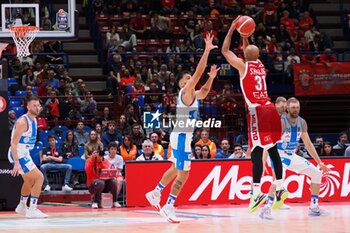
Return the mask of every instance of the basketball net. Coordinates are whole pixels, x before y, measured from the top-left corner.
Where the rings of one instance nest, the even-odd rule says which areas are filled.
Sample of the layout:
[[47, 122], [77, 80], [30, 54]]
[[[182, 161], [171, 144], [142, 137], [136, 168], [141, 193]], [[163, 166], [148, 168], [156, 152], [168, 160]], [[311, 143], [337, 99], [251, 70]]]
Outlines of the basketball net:
[[7, 47], [8, 43], [0, 43], [0, 59], [2, 55], [2, 51]]
[[30, 43], [33, 41], [39, 29], [39, 27], [33, 26], [11, 26], [13, 27], [9, 27], [12, 37], [16, 45], [17, 53], [17, 57], [22, 58], [22, 57], [26, 57], [30, 55], [29, 48]]

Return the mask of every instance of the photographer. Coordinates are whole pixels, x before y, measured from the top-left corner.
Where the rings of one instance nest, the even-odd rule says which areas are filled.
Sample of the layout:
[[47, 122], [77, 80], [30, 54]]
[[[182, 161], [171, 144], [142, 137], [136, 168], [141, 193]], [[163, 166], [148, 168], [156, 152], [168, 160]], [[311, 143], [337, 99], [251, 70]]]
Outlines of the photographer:
[[92, 157], [87, 159], [85, 166], [85, 170], [87, 177], [87, 184], [89, 191], [93, 196], [92, 208], [98, 208], [101, 200], [101, 194], [111, 192], [113, 196], [114, 207], [115, 206], [117, 195], [117, 181], [113, 178], [106, 180], [100, 179], [102, 169], [109, 169], [109, 164], [108, 160], [105, 160], [103, 151], [93, 150]]

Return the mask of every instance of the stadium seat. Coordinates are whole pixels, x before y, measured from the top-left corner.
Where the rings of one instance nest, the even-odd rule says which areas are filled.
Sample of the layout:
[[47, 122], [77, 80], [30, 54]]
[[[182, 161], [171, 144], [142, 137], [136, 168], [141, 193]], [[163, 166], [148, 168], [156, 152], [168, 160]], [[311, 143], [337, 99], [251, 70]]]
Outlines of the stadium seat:
[[83, 146], [79, 146], [78, 150], [79, 152], [79, 157], [82, 157], [84, 155], [84, 151], [85, 147]]
[[52, 130], [56, 135], [60, 136], [65, 139], [65, 137], [63, 137], [63, 133], [69, 130], [68, 127], [67, 127], [63, 125], [59, 125], [54, 127], [53, 126]]
[[22, 91], [18, 90], [17, 92], [16, 90], [15, 96], [26, 96], [27, 95], [27, 91]]
[[138, 106], [139, 106], [143, 109], [145, 105], [144, 100], [145, 102], [145, 96], [143, 95], [139, 95], [138, 98]]
[[42, 151], [43, 147], [43, 143], [41, 141], [37, 141], [35, 147], [30, 151], [30, 155], [35, 165], [39, 167], [41, 163], [40, 158], [40, 152]]
[[39, 133], [39, 140], [43, 143], [44, 147], [50, 146], [49, 145], [48, 140], [48, 136], [52, 135], [53, 133], [54, 132], [50, 130], [46, 130]]
[[21, 107], [13, 107], [9, 109], [12, 110], [16, 112], [16, 114], [17, 118], [21, 116], [26, 113], [26, 112], [25, 108]]
[[8, 91], [8, 96], [12, 96], [12, 92], [10, 91]]
[[15, 100], [9, 100], [9, 106], [10, 108], [15, 107], [20, 107], [22, 103], [23, 102], [17, 99], [13, 99]]
[[36, 96], [38, 92], [38, 87], [37, 86], [33, 86], [32, 89], [32, 91]]
[[72, 158], [71, 158], [67, 160], [67, 164], [70, 164], [72, 166], [72, 170], [75, 171], [84, 171], [85, 165], [85, 160], [80, 158], [81, 157], [74, 157]]

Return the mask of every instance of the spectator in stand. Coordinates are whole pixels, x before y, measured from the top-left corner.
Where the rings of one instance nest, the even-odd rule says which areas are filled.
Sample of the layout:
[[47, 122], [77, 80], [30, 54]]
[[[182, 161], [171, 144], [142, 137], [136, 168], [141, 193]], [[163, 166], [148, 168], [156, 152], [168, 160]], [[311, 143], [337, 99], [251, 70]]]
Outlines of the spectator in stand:
[[109, 143], [113, 141], [117, 142], [119, 146], [122, 142], [122, 136], [120, 132], [116, 130], [116, 122], [112, 120], [108, 122], [108, 130], [103, 133], [102, 136], [102, 142], [105, 150], [109, 149], [108, 148]]
[[136, 159], [136, 161], [156, 160], [163, 160], [163, 157], [161, 155], [157, 154], [154, 153], [153, 149], [154, 147], [152, 141], [151, 141], [148, 139], [142, 143], [142, 147], [143, 153], [139, 156]]
[[108, 161], [109, 163], [109, 169], [116, 169], [117, 171], [115, 178], [117, 182], [117, 188], [116, 192], [112, 192], [114, 204], [114, 207], [119, 208], [123, 207], [117, 202], [122, 186], [123, 186], [124, 178], [122, 174], [123, 166], [124, 164], [123, 157], [118, 154], [117, 155], [118, 150], [118, 146], [116, 142], [111, 142], [108, 146], [108, 154], [104, 156], [104, 159]]
[[[277, 53], [273, 61], [274, 62], [273, 69], [276, 73], [282, 73], [284, 71], [283, 66], [284, 66], [283, 59], [283, 48], [280, 46], [278, 46], [277, 49]], [[281, 80], [279, 78], [274, 81], [278, 82], [281, 82]]]
[[120, 153], [125, 162], [131, 160], [136, 160], [139, 154], [136, 146], [133, 142], [132, 137], [129, 135], [125, 135], [123, 139], [123, 143], [119, 146]]
[[265, 3], [263, 10], [263, 24], [268, 27], [273, 27], [277, 26], [277, 8], [273, 1], [271, 0], [267, 2], [269, 3]]
[[[87, 91], [85, 96], [85, 100], [84, 100], [79, 104], [81, 104], [80, 108], [80, 112], [84, 114], [94, 115], [97, 111], [97, 104], [95, 100], [94, 101], [93, 96], [90, 91]], [[94, 116], [88, 116], [88, 118], [92, 118]]]
[[112, 25], [110, 31], [106, 33], [106, 47], [108, 50], [109, 51], [114, 51], [116, 50], [120, 43], [120, 38], [115, 25]]
[[203, 30], [201, 26], [202, 25], [196, 24], [195, 27], [195, 29], [192, 35], [191, 36], [192, 43], [193, 43], [195, 48], [197, 52], [205, 50], [204, 49], [204, 45]]
[[64, 78], [60, 78], [59, 81], [59, 87], [57, 88], [58, 94], [59, 96], [63, 96], [65, 95], [66, 87], [67, 83], [66, 85], [66, 80]]
[[150, 137], [151, 140], [153, 144], [153, 151], [155, 154], [159, 154], [160, 155], [164, 158], [164, 150], [162, 145], [158, 144], [159, 138], [158, 134], [156, 133], [152, 133]]
[[59, 55], [54, 55], [60, 51], [61, 43], [62, 42], [50, 40], [44, 44], [44, 52], [49, 54], [47, 55], [46, 56], [46, 62], [52, 64], [62, 64], [63, 62], [63, 58]]
[[266, 52], [267, 48], [267, 44], [266, 41], [268, 41], [264, 39], [262, 35], [259, 35], [257, 38], [256, 43], [255, 41], [255, 45], [261, 50], [265, 50]]
[[336, 156], [335, 152], [333, 150], [331, 143], [327, 141], [326, 140], [323, 144], [323, 154], [322, 152], [321, 156]]
[[344, 156], [349, 157], [350, 157], [350, 146], [348, 146], [345, 151]]
[[102, 133], [103, 133], [101, 124], [100, 123], [96, 123], [95, 128], [96, 134], [97, 132], [98, 141], [100, 141], [101, 143], [102, 139]]
[[131, 126], [136, 123], [140, 123], [141, 122], [140, 118], [135, 110], [135, 107], [131, 104], [127, 106], [125, 110], [126, 123], [130, 126]]
[[294, 44], [295, 48], [295, 51], [298, 52], [309, 52], [310, 50], [310, 46], [308, 42], [305, 38], [306, 37], [301, 37], [299, 41], [300, 42], [298, 42]]
[[74, 133], [72, 130], [68, 130], [67, 135], [66, 133], [66, 138], [62, 143], [60, 146], [59, 153], [60, 154], [64, 156], [64, 157], [68, 159], [79, 155], [78, 149], [78, 145], [75, 138]]
[[[298, 25], [298, 21], [300, 17], [301, 13], [303, 9], [300, 5], [301, 1], [292, 1], [292, 3], [288, 5], [289, 10], [288, 8], [290, 14], [290, 18], [294, 19], [296, 25], [297, 23]], [[302, 5], [307, 5], [305, 4], [304, 4]]]
[[113, 206], [117, 208], [117, 207], [121, 207], [119, 203], [117, 205], [117, 190], [118, 184], [116, 179], [112, 179], [104, 180], [100, 179], [102, 169], [108, 169], [110, 165], [109, 166], [109, 161], [104, 159], [104, 155], [103, 151], [94, 150], [92, 154], [92, 157], [87, 159], [85, 165], [85, 170], [87, 177], [87, 181], [86, 183], [88, 187], [89, 191], [93, 196], [93, 202], [91, 207], [94, 209], [98, 209], [101, 201], [101, 194], [111, 192], [113, 196]]
[[288, 50], [292, 47], [293, 43], [291, 39], [290, 35], [283, 24], [282, 23], [279, 27], [279, 29], [276, 33], [277, 42], [278, 42], [281, 47], [282, 47], [284, 51]]
[[168, 38], [170, 33], [169, 31], [171, 26], [170, 20], [168, 17], [162, 16], [155, 12], [151, 13], [151, 29], [153, 33], [154, 37], [160, 38]]
[[[198, 144], [197, 143], [194, 147], [194, 153], [191, 153], [190, 158], [193, 159], [198, 159], [202, 158], [202, 146]], [[168, 153], [169, 154], [170, 151], [171, 153], [171, 146], [169, 143]], [[169, 159], [169, 155], [168, 155], [168, 159]]]
[[153, 59], [151, 63], [151, 67], [148, 70], [148, 80], [151, 80], [153, 76], [154, 73], [158, 73], [160, 70], [159, 63], [157, 59]]
[[50, 118], [54, 120], [58, 120], [59, 116], [60, 118], [59, 104], [59, 100], [57, 98], [56, 91], [52, 90], [49, 95], [49, 97], [46, 102], [45, 105], [48, 109], [49, 110]]
[[89, 133], [84, 130], [84, 125], [83, 121], [79, 121], [77, 125], [76, 131], [74, 133], [75, 136], [78, 144], [79, 146], [84, 145], [87, 143], [89, 135]]
[[137, 38], [135, 34], [131, 31], [129, 30], [129, 26], [128, 24], [124, 24], [122, 28], [123, 28], [121, 32], [119, 32], [119, 34], [121, 42], [120, 46], [124, 47], [126, 51], [136, 51], [137, 42]]
[[202, 35], [204, 39], [207, 34], [208, 33], [214, 36], [214, 38], [217, 38], [218, 36], [217, 30], [216, 32], [213, 28], [213, 24], [212, 21], [208, 20], [209, 21], [206, 21], [204, 29]]
[[211, 157], [210, 153], [210, 149], [208, 145], [202, 145], [201, 153], [201, 157], [197, 158], [200, 159], [210, 159], [214, 157]]
[[167, 94], [170, 94], [177, 93], [177, 91], [176, 78], [174, 73], [170, 73], [169, 78], [165, 83], [165, 88], [167, 92]]
[[[162, 95], [155, 93], [161, 93], [161, 91], [158, 87], [157, 82], [156, 80], [151, 80], [149, 84], [149, 90], [145, 93], [150, 94], [145, 96], [145, 103], [154, 104], [158, 104], [162, 102]], [[151, 94], [155, 94], [154, 95], [150, 95]]]
[[175, 0], [162, 0], [161, 3], [161, 8], [162, 6], [160, 13], [164, 15], [173, 14], [177, 14], [178, 10], [175, 6]]
[[299, 22], [299, 29], [303, 31], [304, 32], [308, 31], [311, 27], [312, 26], [314, 25], [314, 21], [313, 20], [310, 16], [310, 15], [309, 11], [304, 11], [304, 12], [303, 16]]
[[131, 129], [131, 126], [127, 124], [126, 117], [125, 115], [121, 115], [118, 122], [117, 127], [117, 131], [121, 132], [123, 136], [124, 135], [129, 134]]
[[108, 107], [104, 107], [103, 111], [103, 115], [98, 119], [98, 121], [101, 125], [102, 127], [102, 131], [105, 131], [107, 128], [108, 122], [113, 119], [110, 113], [110, 109]]
[[22, 77], [22, 86], [25, 87], [28, 85], [32, 86], [36, 86], [37, 84], [36, 78], [33, 73], [33, 69], [32, 68], [28, 68], [25, 72], [25, 73]]
[[45, 118], [45, 111], [43, 108], [40, 113], [40, 114], [37, 119], [37, 123], [38, 133], [43, 131], [48, 130], [48, 125]]
[[314, 41], [314, 37], [317, 35], [320, 36], [320, 32], [316, 30], [316, 29], [315, 25], [310, 25], [310, 27], [306, 32], [305, 30], [304, 36], [309, 43]]
[[219, 98], [220, 110], [224, 113], [231, 114], [234, 110], [236, 106], [236, 101], [233, 95], [233, 90], [230, 86], [229, 84], [225, 84], [226, 88], [228, 86], [230, 87], [228, 89], [224, 89], [222, 90], [222, 94], [218, 95], [220, 96]]
[[271, 39], [268, 45], [268, 52], [271, 54], [268, 54], [268, 58], [270, 62], [273, 62], [276, 57], [276, 54], [274, 53], [278, 52], [278, 48], [279, 44], [278, 45], [277, 39], [275, 34], [273, 34], [272, 36], [271, 34]]
[[55, 77], [55, 73], [54, 69], [50, 68], [49, 68], [47, 72], [48, 80], [48, 84], [54, 88], [57, 89], [59, 88], [59, 80]]
[[49, 143], [49, 147], [43, 149], [42, 154], [42, 163], [40, 167], [41, 172], [42, 171], [44, 178], [44, 184], [45, 188], [44, 191], [49, 191], [52, 189], [51, 188], [48, 181], [47, 174], [50, 170], [56, 170], [63, 171], [65, 174], [64, 183], [62, 187], [62, 191], [68, 192], [72, 191], [72, 189], [69, 185], [71, 176], [72, 168], [73, 167], [69, 164], [65, 164], [65, 161], [67, 158], [65, 154], [61, 154], [60, 155], [59, 150], [56, 146], [56, 140], [54, 136], [51, 134], [48, 138]]
[[120, 88], [120, 89], [124, 91], [126, 94], [126, 90], [128, 86], [132, 86], [135, 80], [136, 79], [134, 75], [131, 75], [128, 69], [125, 70], [123, 75], [121, 75], [120, 84], [119, 82]]
[[158, 78], [157, 80], [160, 84], [163, 87], [169, 78], [171, 72], [169, 71], [168, 70], [167, 66], [166, 64], [162, 64], [160, 68], [160, 70], [158, 74]]
[[12, 132], [12, 131], [17, 119], [16, 114], [17, 113], [13, 110], [9, 110], [8, 113], [9, 131]]
[[120, 14], [121, 12], [120, 6], [121, 4], [119, 0], [110, 0], [106, 1], [106, 10], [108, 15], [111, 15]]
[[97, 15], [98, 14], [103, 14], [104, 4], [104, 0], [93, 0], [92, 3], [92, 5]]
[[317, 147], [315, 147], [317, 151], [318, 154], [321, 155], [324, 153], [323, 147], [324, 143], [324, 140], [322, 136], [317, 136], [315, 139], [315, 144], [317, 144]]
[[216, 153], [216, 147], [215, 143], [210, 140], [209, 137], [209, 133], [207, 129], [202, 129], [200, 135], [200, 139], [194, 144], [198, 144], [202, 146], [203, 148], [203, 145], [208, 145], [210, 149], [210, 157], [213, 158], [215, 157]]
[[220, 151], [215, 155], [215, 159], [226, 159], [230, 157], [231, 153], [229, 153], [229, 151], [230, 145], [228, 140], [227, 139], [223, 139], [221, 142], [221, 151]]
[[141, 96], [139, 95], [145, 93], [145, 87], [143, 85], [141, 80], [139, 79], [135, 79], [131, 92], [133, 95], [132, 94], [133, 101], [137, 101], [139, 96]]
[[324, 51], [324, 46], [321, 40], [321, 37], [319, 35], [315, 35], [313, 41], [309, 43], [310, 51], [316, 52], [320, 52]]
[[289, 13], [286, 9], [284, 12], [283, 10], [283, 16], [280, 20], [280, 24], [284, 24], [287, 31], [289, 32], [295, 29], [295, 27], [294, 20], [290, 18], [289, 17]]
[[335, 54], [332, 54], [332, 52], [330, 48], [326, 48], [323, 54], [320, 55], [319, 62], [320, 63], [324, 64], [327, 67], [331, 67], [331, 63], [333, 62], [337, 62], [337, 59]]
[[142, 19], [142, 15], [140, 11], [138, 11], [137, 13], [136, 11], [136, 16], [131, 18], [130, 20], [129, 27], [130, 25], [130, 30], [136, 34], [137, 38], [146, 38], [148, 37], [145, 32], [146, 32], [147, 24], [146, 20], [143, 17]]
[[334, 151], [337, 156], [343, 156], [345, 152], [346, 147], [347, 147], [346, 143], [348, 143], [348, 137], [346, 132], [344, 131], [339, 134], [339, 139], [337, 145], [333, 146], [333, 150], [336, 150]]
[[188, 34], [190, 34], [194, 32], [195, 26], [198, 23], [192, 10], [189, 10], [187, 13], [187, 18], [185, 22], [184, 21], [185, 25], [184, 25], [186, 32], [187, 30]]
[[300, 64], [300, 58], [295, 52], [294, 48], [291, 48], [288, 56], [285, 63], [285, 73], [286, 71], [289, 77], [293, 77], [293, 68], [292, 70], [293, 64]]
[[237, 145], [234, 145], [233, 149], [234, 153], [228, 158], [231, 159], [244, 159], [249, 158], [251, 157], [247, 156], [243, 149], [243, 147], [239, 144], [235, 144]]
[[142, 148], [142, 144], [146, 137], [145, 136], [142, 132], [141, 125], [138, 123], [136, 123], [132, 125], [132, 129], [131, 136], [133, 140], [133, 141], [139, 150], [140, 149]]
[[93, 152], [94, 151], [96, 150], [103, 151], [103, 145], [101, 141], [102, 140], [99, 140], [97, 131], [95, 130], [91, 130], [88, 136], [88, 141], [84, 146], [84, 158], [86, 159], [91, 157]]
[[117, 86], [120, 81], [120, 77], [119, 72], [120, 71], [123, 64], [121, 58], [122, 57], [118, 54], [114, 54], [113, 57], [113, 62], [110, 64], [109, 69], [109, 75], [107, 79], [107, 90], [109, 91], [109, 95], [113, 95], [113, 96], [117, 95]]
[[180, 48], [177, 46], [176, 41], [177, 40], [171, 39], [169, 45], [166, 49], [166, 53], [180, 53]]
[[317, 61], [316, 56], [315, 56], [312, 54], [305, 54], [301, 55], [301, 62], [302, 64], [306, 64], [315, 65]]

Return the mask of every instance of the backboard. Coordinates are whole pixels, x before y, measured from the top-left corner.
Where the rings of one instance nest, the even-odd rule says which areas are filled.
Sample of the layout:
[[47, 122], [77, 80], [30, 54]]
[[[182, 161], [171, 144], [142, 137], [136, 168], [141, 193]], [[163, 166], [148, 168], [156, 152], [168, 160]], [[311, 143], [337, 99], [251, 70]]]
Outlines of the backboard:
[[12, 39], [9, 29], [10, 26], [35, 26], [39, 27], [39, 31], [36, 36], [36, 39], [43, 40], [71, 40], [77, 38], [78, 34], [78, 14], [76, 10], [76, 0], [62, 0], [58, 1], [52, 0], [31, 0], [27, 1], [21, 0], [1, 0], [1, 10], [0, 37], [0, 41], [7, 41]]

